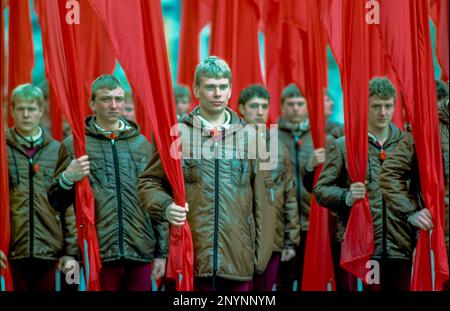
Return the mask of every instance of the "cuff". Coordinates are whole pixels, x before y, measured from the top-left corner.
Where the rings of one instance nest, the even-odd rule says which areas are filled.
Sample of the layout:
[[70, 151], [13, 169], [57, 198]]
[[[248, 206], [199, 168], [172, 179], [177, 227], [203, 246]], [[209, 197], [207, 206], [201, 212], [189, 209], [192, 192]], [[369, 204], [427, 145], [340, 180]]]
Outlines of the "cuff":
[[59, 180], [59, 184], [63, 189], [68, 190], [72, 189], [74, 183], [68, 180], [65, 176], [64, 172], [63, 171]]
[[349, 207], [353, 206], [352, 205], [350, 202], [350, 193], [348, 190], [345, 194], [345, 204]]

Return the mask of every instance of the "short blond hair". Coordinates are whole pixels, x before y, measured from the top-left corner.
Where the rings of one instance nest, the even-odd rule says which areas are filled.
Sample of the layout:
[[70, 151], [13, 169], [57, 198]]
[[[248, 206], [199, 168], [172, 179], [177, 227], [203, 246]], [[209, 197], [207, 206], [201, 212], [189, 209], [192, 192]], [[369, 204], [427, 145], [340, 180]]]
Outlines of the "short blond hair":
[[229, 65], [222, 59], [216, 56], [209, 56], [202, 61], [202, 62], [197, 65], [194, 78], [194, 83], [197, 88], [200, 83], [200, 77], [215, 78], [225, 78], [229, 79], [229, 83], [231, 86], [232, 74]]
[[36, 101], [38, 105], [39, 109], [43, 109], [44, 105], [44, 95], [42, 90], [38, 87], [29, 83], [19, 85], [12, 91], [11, 96], [11, 105], [13, 109], [16, 102], [21, 101], [32, 102]]

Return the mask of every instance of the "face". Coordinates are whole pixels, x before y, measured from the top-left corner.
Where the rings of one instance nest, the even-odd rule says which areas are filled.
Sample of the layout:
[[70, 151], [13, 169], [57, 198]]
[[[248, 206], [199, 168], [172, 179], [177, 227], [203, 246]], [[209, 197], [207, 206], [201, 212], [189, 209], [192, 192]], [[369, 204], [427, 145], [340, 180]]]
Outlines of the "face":
[[36, 129], [38, 128], [40, 120], [44, 112], [42, 108], [39, 108], [37, 101], [18, 101], [14, 103], [14, 107], [12, 110], [12, 115], [15, 122], [15, 126], [23, 135], [28, 136], [35, 135]]
[[91, 108], [95, 114], [97, 119], [103, 124], [111, 125], [117, 123], [122, 113], [125, 101], [124, 98], [125, 91], [121, 88], [117, 88], [113, 90], [103, 89], [97, 90], [95, 94], [95, 100], [91, 102]]
[[130, 101], [126, 101], [124, 104], [123, 112], [122, 116], [128, 120], [135, 121], [135, 112], [134, 103]]
[[307, 110], [307, 106], [306, 99], [303, 97], [292, 97], [284, 100], [284, 102], [282, 106], [282, 111], [283, 115], [289, 122], [294, 123], [300, 123], [304, 121], [306, 119], [308, 111]]
[[332, 115], [332, 111], [334, 104], [334, 103], [330, 97], [326, 95], [325, 96], [325, 110], [324, 108], [325, 117], [328, 117]]
[[239, 106], [240, 113], [247, 123], [256, 124], [266, 124], [268, 117], [269, 100], [257, 97], [254, 97], [246, 101], [244, 105]]
[[228, 104], [231, 94], [231, 87], [230, 82], [228, 78], [214, 78], [200, 77], [198, 85], [194, 86], [194, 94], [196, 98], [200, 101], [200, 106], [203, 111], [210, 115], [217, 115], [223, 113]]
[[176, 99], [176, 110], [178, 115], [181, 115], [186, 114], [189, 109], [190, 105], [189, 97], [187, 96], [176, 96], [175, 101]]
[[369, 116], [368, 114], [369, 129], [371, 128], [377, 130], [382, 130], [389, 126], [393, 115], [395, 99], [393, 97], [387, 100], [380, 99], [377, 95], [369, 97]]

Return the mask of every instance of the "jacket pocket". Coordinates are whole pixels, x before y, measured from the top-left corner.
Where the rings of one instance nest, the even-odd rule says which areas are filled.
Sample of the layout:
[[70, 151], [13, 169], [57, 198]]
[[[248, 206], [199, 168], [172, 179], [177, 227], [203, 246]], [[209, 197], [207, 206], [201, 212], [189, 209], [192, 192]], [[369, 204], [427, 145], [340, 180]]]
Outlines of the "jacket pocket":
[[275, 198], [275, 184], [272, 178], [270, 177], [266, 177], [265, 182], [265, 186], [269, 201], [272, 204], [274, 204]]
[[248, 218], [247, 216], [248, 233], [251, 245], [251, 247], [254, 254], [255, 252], [255, 234], [252, 216], [249, 216]]
[[249, 170], [249, 166], [248, 161], [239, 159], [231, 159], [230, 162], [230, 171], [232, 184], [239, 187], [246, 187], [250, 185]]
[[189, 159], [187, 159], [182, 161], [184, 179], [186, 183], [194, 183], [198, 181], [199, 179], [199, 168], [198, 164], [195, 160]]

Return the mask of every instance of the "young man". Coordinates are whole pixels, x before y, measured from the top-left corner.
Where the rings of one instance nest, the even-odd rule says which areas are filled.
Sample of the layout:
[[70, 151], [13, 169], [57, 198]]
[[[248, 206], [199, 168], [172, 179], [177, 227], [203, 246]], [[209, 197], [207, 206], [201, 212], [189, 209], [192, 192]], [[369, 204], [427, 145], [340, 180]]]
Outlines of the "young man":
[[57, 154], [60, 144], [51, 137], [48, 132], [38, 126], [44, 112], [44, 97], [42, 91], [37, 87], [30, 84], [23, 84], [16, 87], [11, 95], [12, 114], [15, 124], [14, 128], [8, 129], [6, 133], [9, 174], [9, 192], [11, 227], [10, 258], [14, 289], [19, 291], [26, 290], [40, 290], [55, 291], [55, 272], [57, 267], [65, 272], [66, 263], [79, 255], [74, 211], [72, 206], [63, 213], [56, 213], [49, 203], [46, 194], [52, 183], [52, 177], [57, 159]]
[[129, 92], [125, 92], [125, 98], [123, 110], [122, 112], [122, 116], [127, 120], [134, 122], [136, 122], [135, 109], [135, 107], [133, 97], [131, 93]]
[[334, 103], [329, 92], [325, 90], [325, 97], [324, 99], [325, 103], [325, 107], [324, 112], [326, 119], [326, 130], [327, 134], [336, 139], [344, 135], [344, 127], [340, 124], [330, 120], [333, 111]]
[[[421, 208], [419, 193], [420, 193], [420, 181], [418, 165], [415, 148], [414, 140], [411, 132], [407, 132], [401, 142], [384, 164], [380, 174], [380, 187], [392, 213], [401, 219], [403, 219], [419, 229], [424, 230], [431, 230], [434, 226], [430, 211], [427, 207]], [[438, 108], [441, 146], [443, 162], [444, 176], [445, 206], [445, 240], [447, 248], [447, 254], [449, 254], [449, 102], [448, 101], [440, 103]]]
[[[295, 255], [295, 248], [298, 246], [300, 238], [300, 226], [298, 214], [298, 207], [295, 192], [295, 184], [288, 152], [282, 144], [279, 143], [277, 167], [271, 172], [274, 183], [274, 205], [276, 212], [276, 220], [275, 237], [272, 256], [263, 274], [255, 274], [253, 281], [253, 290], [259, 291], [260, 290], [270, 291], [274, 287], [280, 261], [286, 262], [292, 259]], [[270, 95], [266, 88], [256, 84], [248, 87], [242, 90], [239, 97], [239, 111], [246, 122], [250, 124], [263, 126], [267, 123]], [[270, 144], [270, 135], [266, 132], [266, 138], [267, 144]]]
[[[166, 257], [168, 252], [168, 229], [166, 225], [154, 221], [140, 205], [137, 190], [138, 175], [145, 169], [150, 151], [150, 144], [140, 133], [137, 125], [120, 117], [123, 108], [125, 92], [119, 80], [112, 75], [104, 75], [96, 79], [92, 84], [90, 105], [95, 115], [86, 118], [86, 154], [76, 159], [74, 154], [73, 137], [66, 138], [61, 146], [55, 174], [56, 180], [49, 192], [49, 199], [56, 210], [62, 210], [74, 202], [75, 198], [73, 184], [88, 176], [95, 200], [96, 226], [102, 263], [100, 275], [101, 289], [114, 291], [121, 290], [136, 290], [147, 291], [151, 289], [151, 277], [158, 278], [164, 274]], [[151, 272], [151, 265], [153, 260], [154, 266]]]
[[191, 105], [191, 96], [189, 88], [183, 85], [178, 85], [177, 83], [174, 87], [175, 102], [176, 106], [177, 117], [179, 121], [183, 121], [182, 120], [187, 114]]
[[[389, 80], [384, 78], [375, 78], [370, 81], [369, 90], [368, 141], [369, 139], [366, 184], [358, 182], [354, 183], [349, 179], [347, 169], [347, 155], [345, 137], [338, 138], [334, 144], [330, 146], [325, 164], [314, 191], [318, 204], [337, 213], [339, 227], [338, 231], [341, 244], [342, 243], [352, 205], [358, 200], [363, 199], [367, 192], [373, 220], [375, 249], [372, 259], [377, 260], [380, 266], [380, 284], [370, 285], [364, 289], [369, 290], [409, 290], [411, 263], [415, 233], [412, 227], [402, 219], [398, 218], [391, 212], [381, 194], [378, 178], [384, 162], [401, 140], [402, 136], [401, 132], [391, 123], [396, 95], [395, 89]], [[338, 276], [342, 285], [342, 280], [347, 279], [348, 290], [354, 290], [354, 278], [343, 275]]]
[[201, 104], [184, 118], [181, 124], [181, 133], [182, 159], [188, 209], [175, 204], [158, 154], [154, 155], [139, 181], [139, 193], [144, 206], [158, 220], [166, 219], [171, 225], [180, 226], [187, 220], [191, 228], [194, 251], [194, 289], [199, 290], [249, 290], [254, 271], [263, 272], [272, 253], [274, 233], [274, 220], [275, 210], [269, 204], [268, 195], [272, 182], [267, 171], [260, 171], [258, 161], [249, 157], [250, 150], [242, 136], [244, 122], [238, 118], [237, 114], [227, 107], [231, 92], [231, 72], [226, 62], [211, 55], [197, 66], [193, 88], [195, 96]]
[[295, 84], [290, 84], [282, 91], [282, 116], [278, 122], [279, 128], [279, 140], [287, 148], [295, 177], [296, 187], [296, 196], [299, 210], [300, 226], [300, 244], [296, 251], [296, 256], [294, 260], [287, 262], [282, 262], [280, 266], [277, 282], [277, 290], [288, 291], [295, 289], [295, 282], [297, 289], [301, 287], [304, 251], [306, 242], [306, 237], [309, 227], [309, 215], [311, 199], [311, 193], [306, 189], [302, 179], [302, 173], [306, 168], [311, 171], [320, 164], [325, 161], [325, 148], [320, 148], [314, 149], [309, 124], [306, 99]]

